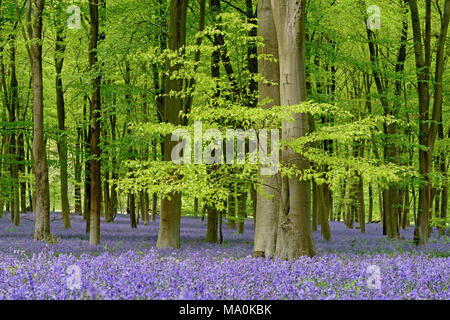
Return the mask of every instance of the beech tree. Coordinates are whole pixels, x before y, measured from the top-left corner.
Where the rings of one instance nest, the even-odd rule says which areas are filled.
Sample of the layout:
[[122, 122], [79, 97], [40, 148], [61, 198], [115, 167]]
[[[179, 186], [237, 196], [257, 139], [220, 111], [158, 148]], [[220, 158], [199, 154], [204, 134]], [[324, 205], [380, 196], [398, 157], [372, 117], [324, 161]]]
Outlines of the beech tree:
[[100, 125], [101, 99], [100, 89], [101, 83], [101, 73], [97, 70], [98, 66], [97, 50], [99, 35], [99, 0], [93, 0], [89, 2], [90, 21], [89, 44], [89, 66], [94, 75], [92, 82], [92, 93], [90, 115], [90, 143], [91, 165], [91, 185], [90, 217], [89, 224], [90, 222], [89, 244], [96, 245], [100, 243], [100, 220], [101, 200], [102, 188], [101, 190], [100, 148], [100, 133], [101, 129]]
[[[278, 1], [272, 0], [271, 3], [278, 43], [280, 71], [280, 104], [286, 106], [294, 105], [306, 100], [305, 55], [305, 45], [306, 39], [305, 32], [306, 0], [282, 0]], [[310, 190], [310, 182], [298, 176], [283, 176], [281, 180], [281, 196], [276, 249], [276, 254], [285, 259], [295, 259], [302, 255], [315, 256], [315, 247], [312, 236]], [[304, 136], [308, 133], [308, 115], [303, 113], [293, 115], [295, 122], [283, 122], [282, 136], [286, 141]], [[308, 161], [290, 149], [283, 149], [282, 154], [282, 162], [293, 166], [303, 171], [309, 167]]]
[[[70, 217], [70, 212], [68, 196], [68, 168], [67, 141], [65, 121], [66, 117], [62, 75], [62, 70], [64, 62], [64, 55], [66, 47], [65, 42], [65, 25], [61, 23], [59, 17], [55, 17], [56, 36], [55, 43], [55, 71], [56, 73], [55, 80], [56, 98], [58, 122], [58, 128], [60, 131], [61, 137], [57, 144], [58, 152], [60, 163], [60, 183], [61, 207], [63, 218], [63, 222], [64, 228], [69, 229], [71, 228]], [[59, 12], [63, 12], [61, 6], [57, 4], [56, 8]]]
[[[443, 90], [442, 84], [444, 68], [444, 51], [446, 43], [450, 14], [450, 0], [445, 0], [444, 12], [441, 16], [441, 24], [436, 53], [436, 64], [434, 74], [434, 94], [430, 94], [430, 89], [429, 82], [432, 74], [431, 69], [431, 0], [425, 0], [426, 11], [425, 18], [425, 33], [421, 32], [421, 22], [418, 11], [417, 0], [409, 0], [411, 15], [414, 40], [414, 48], [417, 76], [417, 83], [419, 99], [419, 114], [420, 118], [419, 131], [419, 143], [427, 148], [419, 150], [419, 171], [425, 181], [419, 188], [419, 201], [417, 223], [415, 227], [415, 242], [419, 245], [423, 245], [428, 241], [429, 235], [431, 200], [431, 192], [430, 175], [431, 171], [433, 150], [437, 134], [442, 112]], [[430, 112], [431, 96], [433, 96], [433, 101], [431, 115]]]
[[[273, 17], [272, 9], [270, 0], [259, 0], [257, 9], [258, 15], [258, 35], [264, 39], [264, 43], [258, 47], [258, 70], [260, 70], [260, 75], [265, 79], [260, 81], [258, 85], [259, 91], [259, 103], [263, 103], [266, 98], [269, 98], [271, 102], [261, 107], [268, 108], [274, 105], [280, 105], [280, 71], [278, 61], [278, 42]], [[262, 176], [261, 168], [259, 173], [262, 183], [259, 187], [260, 191], [257, 197], [256, 211], [257, 219], [255, 223], [254, 242], [254, 251], [253, 255], [259, 257], [272, 257], [275, 253], [278, 225], [280, 198], [280, 173], [269, 176]], [[273, 59], [264, 58], [263, 55], [269, 55]], [[271, 150], [271, 152], [279, 152], [276, 150]]]
[[[161, 212], [160, 225], [158, 234], [157, 247], [160, 248], [172, 247], [176, 248], [180, 247], [180, 231], [181, 209], [181, 192], [172, 192], [161, 199]], [[172, 75], [181, 68], [179, 61], [173, 66], [169, 61], [167, 65], [168, 76], [166, 76], [165, 90], [167, 94], [164, 99], [164, 110], [163, 121], [176, 125], [181, 123], [179, 112], [183, 110], [183, 103], [181, 97], [177, 95], [183, 88], [183, 79], [173, 79]], [[181, 55], [186, 39], [186, 16], [187, 0], [171, 0], [169, 29], [168, 40], [168, 49]], [[163, 155], [165, 161], [171, 161], [171, 157], [172, 149], [175, 143], [171, 141], [170, 134], [164, 138]]]
[[35, 183], [34, 204], [33, 209], [35, 216], [35, 221], [34, 240], [47, 240], [50, 236], [50, 208], [48, 168], [47, 161], [47, 155], [44, 136], [44, 115], [43, 92], [42, 50], [42, 29], [43, 13], [45, 4], [45, 0], [27, 0], [26, 9], [26, 21], [25, 26], [22, 22], [20, 11], [17, 0], [15, 0], [15, 6], [23, 37], [26, 42], [26, 48], [30, 61], [31, 67], [33, 95], [33, 139], [32, 148], [33, 170], [35, 178]]

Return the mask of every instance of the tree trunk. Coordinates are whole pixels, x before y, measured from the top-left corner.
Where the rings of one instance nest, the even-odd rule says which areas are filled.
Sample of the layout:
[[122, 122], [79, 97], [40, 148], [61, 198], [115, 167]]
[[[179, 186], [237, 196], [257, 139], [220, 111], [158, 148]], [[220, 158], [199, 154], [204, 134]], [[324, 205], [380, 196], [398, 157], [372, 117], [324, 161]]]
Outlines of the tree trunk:
[[[365, 220], [366, 216], [365, 211], [364, 190], [363, 178], [359, 174], [358, 179], [358, 189], [357, 193], [358, 201], [358, 221], [361, 233], [365, 233]], [[364, 146], [363, 143], [360, 147], [360, 157], [364, 159]]]
[[373, 215], [373, 194], [372, 185], [373, 184], [369, 183], [368, 188], [369, 198], [369, 202], [368, 223], [372, 223]]
[[109, 170], [105, 170], [104, 174], [103, 195], [104, 208], [105, 216], [105, 222], [109, 223], [113, 222], [112, 215], [111, 206], [109, 186]]
[[199, 199], [196, 197], [195, 196], [194, 203], [194, 215], [197, 216], [199, 207]]
[[77, 130], [77, 140], [75, 148], [75, 159], [74, 170], [75, 184], [74, 188], [75, 208], [75, 213], [81, 216], [82, 212], [82, 206], [81, 187], [82, 179], [81, 181], [82, 167], [81, 159], [82, 151], [82, 146], [81, 148], [82, 140], [82, 128], [78, 127]]
[[[176, 248], [180, 248], [180, 231], [181, 209], [181, 193], [177, 192], [173, 192], [161, 199], [161, 211], [160, 224], [157, 243], [157, 248], [166, 248], [171, 247]], [[186, 35], [186, 16], [187, 0], [171, 0], [168, 47], [171, 51], [180, 53], [185, 45]], [[164, 100], [164, 121], [176, 125], [182, 124], [179, 115], [180, 111], [183, 110], [183, 103], [180, 97], [174, 96], [166, 96]], [[182, 90], [183, 86], [183, 79], [170, 79], [170, 77], [166, 77], [166, 83], [165, 88], [166, 92], [178, 92]], [[174, 143], [169, 135], [164, 138], [164, 147], [163, 149], [164, 161], [171, 161], [171, 154]], [[173, 65], [167, 62], [167, 70], [173, 75], [181, 67], [179, 64]]]
[[218, 214], [217, 209], [209, 207], [208, 206], [207, 213], [207, 227], [206, 242], [213, 243], [217, 243], [219, 242], [218, 235]]
[[358, 189], [358, 221], [361, 233], [365, 233], [365, 210], [364, 193], [363, 180], [361, 176], [359, 176]]
[[329, 241], [331, 238], [331, 232], [329, 224], [329, 214], [328, 203], [329, 199], [326, 198], [324, 192], [324, 188], [329, 186], [325, 184], [321, 185], [317, 185], [318, 197], [318, 216], [320, 220], [321, 230], [321, 235], [323, 236], [324, 240]]
[[154, 193], [152, 195], [152, 212], [151, 221], [155, 221], [156, 220], [157, 210], [157, 195], [158, 194]]
[[143, 191], [143, 203], [144, 201], [143, 208], [143, 217], [144, 225], [149, 225], [149, 195], [147, 191]]
[[[86, 104], [85, 102], [83, 112], [84, 110], [84, 121], [85, 125], [84, 130], [84, 153], [83, 151], [84, 157], [84, 204], [83, 217], [86, 221], [86, 233], [88, 234], [90, 230], [90, 226], [89, 224], [90, 218], [91, 196], [91, 163], [89, 159], [90, 149], [89, 145], [90, 143], [90, 138], [91, 132], [86, 108]], [[85, 98], [86, 103], [87, 98]]]
[[[101, 200], [102, 189], [101, 188], [101, 180], [100, 157], [101, 153], [100, 146], [100, 137], [101, 97], [100, 92], [101, 76], [100, 74], [93, 80], [92, 87], [93, 91], [91, 100], [90, 121], [91, 125], [90, 146], [90, 152], [92, 157], [91, 162], [91, 192], [90, 215], [90, 236], [89, 243], [92, 245], [98, 245], [100, 242], [100, 222]], [[97, 52], [99, 33], [99, 0], [93, 0], [89, 3], [90, 15], [89, 52], [89, 66], [91, 70], [98, 68], [97, 64], [98, 60], [97, 56]]]
[[56, 35], [55, 50], [55, 69], [56, 73], [55, 82], [57, 105], [58, 128], [61, 135], [57, 143], [58, 152], [60, 164], [60, 184], [61, 204], [63, 220], [63, 225], [65, 229], [71, 229], [70, 214], [68, 195], [68, 166], [67, 147], [65, 127], [65, 113], [64, 96], [62, 78], [62, 71], [64, 60], [65, 45], [64, 42], [64, 32], [60, 27]]
[[[25, 157], [25, 152], [24, 137], [23, 133], [20, 133], [18, 137], [19, 159], [21, 163], [19, 165], [19, 172], [21, 172], [25, 175], [26, 174], [26, 170], [25, 161], [27, 160]], [[26, 199], [26, 183], [27, 182], [23, 181], [20, 184], [20, 194], [21, 212], [24, 214], [28, 213], [27, 212]]]
[[231, 192], [233, 193], [228, 196], [228, 214], [227, 212], [228, 220], [228, 227], [231, 229], [236, 229], [236, 199], [234, 187], [233, 188]]
[[[18, 160], [19, 162], [18, 152], [17, 135], [15, 130], [13, 130], [10, 135], [9, 140], [10, 167], [10, 175], [14, 182], [11, 187], [11, 191], [13, 196], [11, 200], [11, 222], [16, 226], [20, 226], [20, 217], [19, 194], [19, 173]], [[10, 80], [10, 103], [8, 109], [10, 123], [14, 125], [16, 121], [16, 112], [19, 108], [18, 93], [18, 82], [16, 76], [16, 54], [15, 37], [11, 36], [10, 59], [10, 71], [11, 75]]]
[[408, 188], [406, 188], [404, 196], [405, 197], [404, 202], [403, 209], [402, 228], [402, 229], [406, 229], [407, 226], [409, 226], [409, 205], [410, 207], [409, 200], [409, 192]]
[[[111, 219], [113, 222], [115, 218], [118, 211], [118, 205], [117, 186], [116, 182], [118, 178], [116, 154], [115, 149], [112, 149], [111, 162], [111, 175], [113, 182], [111, 185], [110, 197], [111, 207]], [[115, 142], [116, 136], [116, 126], [117, 118], [115, 114], [110, 116], [111, 130], [111, 140]]]
[[32, 63], [33, 105], [33, 124], [34, 122], [32, 152], [34, 164], [35, 186], [35, 221], [34, 240], [46, 240], [50, 235], [50, 215], [49, 182], [46, 149], [44, 135], [43, 80], [42, 57], [42, 17], [44, 6], [44, 0], [34, 0], [31, 49]]
[[237, 213], [238, 221], [238, 231], [239, 235], [244, 233], [245, 219], [246, 211], [247, 197], [247, 193], [243, 191], [242, 191], [237, 194], [238, 211], [238, 215]]
[[318, 212], [319, 208], [318, 201], [319, 203], [318, 194], [318, 188], [317, 184], [313, 181], [312, 186], [312, 229], [313, 231], [317, 231], [318, 229]]
[[[438, 232], [439, 232], [439, 237], [444, 236], [445, 234], [447, 222], [447, 218], [448, 196], [448, 166], [446, 163], [446, 155], [442, 154], [440, 158], [440, 170], [443, 176], [444, 180], [443, 187], [441, 191], [440, 212]], [[444, 134], [443, 130], [442, 117], [441, 120], [441, 124], [439, 129], [439, 133], [440, 139], [444, 139]], [[447, 135], [447, 138], [450, 138], [450, 128]]]
[[254, 220], [255, 222], [256, 220], [256, 214], [257, 196], [257, 192], [253, 183], [251, 183], [250, 188], [250, 196], [252, 203], [252, 216]]
[[[306, 0], [271, 0], [274, 23], [278, 40], [280, 72], [280, 104], [287, 106], [294, 105], [306, 100], [305, 63], [305, 32], [306, 26], [305, 22]], [[281, 180], [281, 195], [279, 225], [277, 237], [276, 254], [286, 260], [295, 259], [303, 255], [314, 256], [316, 252], [311, 229], [311, 194], [309, 181], [301, 181], [296, 176], [289, 178], [284, 176]], [[293, 114], [295, 122], [284, 122], [282, 127], [282, 138], [288, 141], [306, 135], [308, 131], [308, 114]], [[291, 150], [285, 148], [282, 152], [282, 161], [293, 164], [296, 169], [302, 171], [308, 168], [310, 163]]]
[[131, 228], [137, 228], [136, 208], [135, 201], [135, 194], [132, 192], [128, 194], [128, 209], [130, 217], [130, 224]]
[[436, 52], [435, 79], [435, 83], [432, 115], [429, 116], [430, 93], [429, 87], [431, 59], [431, 0], [426, 0], [425, 29], [425, 33], [422, 38], [421, 23], [419, 16], [419, 12], [416, 0], [409, 0], [413, 31], [415, 60], [418, 85], [419, 103], [419, 143], [429, 148], [426, 150], [419, 150], [419, 171], [426, 183], [419, 186], [419, 197], [417, 222], [414, 233], [414, 240], [417, 245], [424, 245], [428, 241], [429, 235], [429, 221], [431, 198], [431, 189], [430, 178], [433, 149], [436, 137], [439, 121], [441, 119], [442, 109], [443, 88], [442, 84], [444, 68], [444, 62], [445, 48], [450, 17], [450, 0], [445, 1], [444, 13], [441, 22], [441, 27], [438, 39], [438, 44]]

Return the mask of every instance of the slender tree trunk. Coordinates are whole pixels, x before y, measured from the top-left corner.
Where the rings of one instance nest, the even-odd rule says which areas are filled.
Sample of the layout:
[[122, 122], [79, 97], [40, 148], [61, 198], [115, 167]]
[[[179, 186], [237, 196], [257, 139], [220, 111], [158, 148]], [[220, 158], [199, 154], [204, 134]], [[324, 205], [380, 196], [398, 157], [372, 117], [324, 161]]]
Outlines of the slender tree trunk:
[[[441, 22], [441, 27], [438, 39], [438, 44], [436, 52], [435, 79], [435, 84], [433, 100], [433, 109], [430, 118], [429, 114], [430, 96], [429, 87], [431, 60], [431, 0], [426, 0], [425, 29], [424, 35], [422, 35], [418, 8], [416, 0], [409, 0], [413, 31], [415, 60], [418, 85], [419, 103], [419, 143], [429, 148], [426, 150], [419, 150], [419, 171], [425, 180], [425, 183], [419, 186], [419, 197], [417, 222], [414, 233], [414, 240], [417, 245], [423, 245], [428, 241], [429, 235], [429, 226], [431, 195], [431, 187], [430, 178], [433, 148], [435, 143], [438, 126], [442, 111], [443, 88], [442, 83], [443, 79], [445, 48], [450, 17], [450, 0], [445, 1], [444, 12]], [[423, 47], [426, 50], [424, 55]]]
[[[21, 163], [19, 165], [19, 171], [26, 175], [26, 169], [25, 162], [27, 159], [25, 158], [25, 154], [24, 137], [23, 133], [20, 133], [18, 137], [19, 159]], [[20, 181], [20, 194], [21, 212], [24, 214], [28, 213], [27, 212], [26, 199], [26, 182], [22, 181], [21, 183]]]
[[75, 157], [74, 170], [75, 184], [74, 188], [75, 208], [75, 213], [81, 216], [82, 212], [82, 206], [81, 187], [82, 179], [81, 181], [82, 169], [82, 164], [81, 160], [82, 150], [81, 146], [82, 142], [82, 128], [78, 127], [77, 130], [77, 140], [75, 148]]
[[104, 206], [105, 218], [105, 222], [109, 223], [113, 222], [112, 216], [111, 203], [110, 197], [109, 178], [109, 171], [107, 168], [104, 173], [103, 194]]
[[408, 188], [406, 188], [404, 196], [403, 214], [402, 225], [402, 229], [406, 229], [407, 226], [409, 226], [409, 205], [410, 207], [409, 200], [409, 192]]
[[347, 228], [352, 229], [353, 229], [354, 225], [354, 221], [356, 209], [356, 188], [355, 183], [353, 180], [349, 185], [348, 195], [347, 202], [347, 214], [346, 212], [347, 218]]
[[156, 220], [157, 210], [157, 195], [158, 194], [154, 193], [152, 195], [152, 212], [151, 221], [155, 221]]
[[128, 194], [128, 204], [130, 219], [130, 224], [131, 228], [137, 228], [136, 208], [135, 201], [135, 196], [134, 192], [132, 192]]
[[358, 221], [361, 233], [365, 233], [365, 208], [364, 195], [364, 191], [363, 180], [361, 176], [359, 177], [358, 188]]
[[[7, 111], [8, 107], [7, 103], [8, 97], [6, 85], [5, 70], [3, 59], [3, 55], [0, 53], [0, 69], [1, 73], [0, 80], [0, 87], [3, 91], [2, 98], [1, 97], [2, 103], [2, 121], [5, 125], [7, 121]], [[4, 156], [6, 151], [5, 147], [7, 144], [7, 138], [6, 134], [2, 134], [1, 144], [0, 149], [0, 179], [3, 175], [4, 161]], [[2, 217], [4, 210], [4, 203], [2, 197], [0, 197], [0, 217]], [[4, 124], [1, 128], [4, 129]]]
[[207, 212], [208, 212], [207, 217], [207, 227], [206, 242], [213, 243], [217, 243], [219, 242], [218, 235], [218, 214], [217, 209], [210, 207], [208, 207]]
[[247, 197], [247, 193], [242, 191], [240, 192], [239, 192], [237, 197], [238, 209], [238, 231], [239, 235], [244, 233], [245, 219], [246, 209]]
[[257, 196], [257, 192], [255, 187], [253, 183], [251, 183], [250, 188], [250, 196], [252, 203], [252, 216], [254, 220], [255, 222], [256, 220], [256, 214]]
[[[443, 187], [441, 191], [440, 212], [439, 227], [438, 229], [440, 237], [444, 235], [445, 233], [447, 222], [448, 195], [448, 166], [446, 162], [446, 154], [442, 154], [440, 160], [440, 171], [442, 172], [444, 179]], [[441, 117], [440, 134], [440, 139], [444, 139], [443, 127], [442, 123], [442, 119]], [[447, 138], [450, 138], [450, 128], [447, 135]]]
[[70, 214], [68, 195], [68, 166], [67, 147], [65, 127], [65, 113], [64, 96], [62, 78], [62, 71], [64, 60], [65, 45], [64, 42], [64, 32], [61, 27], [56, 35], [55, 50], [55, 70], [56, 72], [55, 83], [57, 103], [58, 129], [60, 130], [61, 136], [57, 143], [58, 152], [60, 163], [60, 184], [61, 204], [63, 220], [63, 225], [65, 229], [71, 229]]
[[346, 203], [345, 197], [346, 185], [346, 181], [342, 181], [340, 184], [340, 198], [337, 215], [337, 221], [340, 221], [342, 215], [344, 223], [345, 225], [345, 201]]
[[199, 199], [196, 197], [195, 196], [194, 203], [194, 215], [197, 216], [199, 207]]
[[[19, 173], [18, 160], [19, 162], [18, 152], [17, 135], [15, 129], [10, 135], [9, 143], [10, 165], [10, 174], [14, 182], [12, 186], [11, 213], [11, 222], [16, 226], [20, 226], [20, 217], [19, 194], [19, 187], [18, 183], [19, 179]], [[10, 123], [14, 125], [16, 121], [16, 112], [19, 108], [18, 93], [18, 82], [16, 76], [16, 44], [15, 37], [14, 34], [11, 38], [10, 57], [10, 71], [11, 75], [10, 80], [10, 103], [8, 109], [9, 113]]]
[[149, 225], [149, 195], [147, 191], [143, 191], [143, 203], [144, 201], [143, 208], [143, 217], [144, 225]]
[[318, 215], [320, 220], [321, 230], [321, 235], [323, 236], [324, 240], [329, 241], [331, 238], [331, 232], [329, 224], [329, 216], [328, 201], [330, 200], [325, 197], [324, 190], [327, 186], [326, 184], [322, 184], [324, 185], [319, 185], [317, 186], [318, 196]]
[[[101, 180], [100, 157], [101, 152], [100, 147], [100, 125], [101, 97], [100, 93], [101, 75], [98, 75], [93, 81], [93, 90], [91, 102], [90, 119], [91, 121], [90, 150], [92, 158], [91, 161], [91, 192], [90, 215], [90, 236], [89, 243], [92, 245], [98, 245], [100, 242], [100, 222], [101, 200]], [[99, 0], [93, 0], [89, 3], [90, 15], [89, 53], [89, 65], [91, 69], [98, 69], [97, 63], [98, 61], [97, 52], [99, 33]]]
[[203, 222], [204, 221], [207, 209], [207, 207], [205, 203], [202, 209], [201, 221]]
[[[90, 143], [90, 139], [91, 131], [89, 126], [89, 122], [86, 108], [86, 102], [84, 107], [84, 121], [85, 125], [84, 132], [84, 153], [83, 151], [84, 157], [84, 204], [83, 217], [86, 221], [86, 233], [88, 234], [90, 230], [90, 223], [89, 225], [90, 218], [91, 196], [91, 162], [89, 159], [90, 149], [89, 145]], [[87, 99], [86, 98], [85, 103]]]
[[[49, 184], [47, 160], [47, 156], [44, 135], [43, 81], [42, 56], [42, 17], [45, 0], [34, 0], [33, 13], [32, 35], [31, 48], [33, 95], [33, 124], [34, 122], [32, 152], [34, 165], [35, 185], [35, 223], [34, 240], [46, 240], [50, 235], [50, 213]], [[28, 7], [31, 7], [31, 1], [29, 0]]]
[[[111, 194], [110, 198], [111, 206], [111, 221], [114, 221], [116, 215], [118, 211], [118, 205], [117, 186], [116, 182], [118, 178], [118, 173], [117, 162], [115, 153], [115, 149], [112, 149], [111, 162], [111, 175], [113, 182], [111, 185]], [[115, 114], [110, 116], [111, 130], [111, 140], [115, 142], [116, 136], [116, 124], [117, 118]]]
[[[365, 233], [365, 223], [366, 215], [365, 210], [364, 191], [364, 187], [363, 180], [362, 176], [358, 176], [358, 195], [357, 193], [358, 201], [358, 221], [361, 233]], [[364, 159], [364, 145], [360, 145], [360, 157]]]
[[368, 223], [372, 223], [373, 215], [373, 194], [372, 185], [373, 184], [369, 183], [368, 188], [369, 198], [369, 202]]
[[319, 203], [318, 194], [318, 188], [317, 184], [313, 181], [312, 186], [312, 229], [313, 231], [317, 231], [318, 229], [318, 214], [319, 206], [318, 201]]
[[232, 195], [231, 193], [228, 197], [228, 214], [227, 212], [228, 220], [228, 227], [231, 229], [236, 229], [236, 198], [235, 194], [234, 185], [232, 189]]

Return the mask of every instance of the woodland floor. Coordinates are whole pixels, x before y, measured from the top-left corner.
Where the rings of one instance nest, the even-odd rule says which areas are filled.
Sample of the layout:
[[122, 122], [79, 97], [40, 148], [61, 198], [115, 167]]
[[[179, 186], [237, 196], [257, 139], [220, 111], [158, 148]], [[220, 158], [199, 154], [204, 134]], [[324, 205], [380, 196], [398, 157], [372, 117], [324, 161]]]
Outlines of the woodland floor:
[[[314, 232], [317, 255], [313, 258], [304, 257], [292, 262], [266, 259], [255, 259], [251, 257], [253, 243], [253, 220], [245, 221], [245, 234], [240, 234], [223, 224], [223, 245], [205, 243], [206, 221], [191, 217], [181, 219], [181, 250], [155, 250], [159, 219], [146, 226], [141, 223], [137, 229], [130, 229], [128, 216], [118, 215], [114, 223], [101, 225], [101, 246], [89, 246], [85, 230], [85, 221], [79, 216], [71, 215], [72, 229], [64, 231], [60, 214], [52, 214], [51, 230], [57, 241], [50, 244], [33, 241], [33, 214], [22, 215], [21, 225], [17, 228], [11, 224], [9, 214], [0, 218], [0, 299], [347, 299], [450, 299], [450, 236], [437, 238], [437, 230], [433, 232], [429, 244], [418, 249], [412, 243], [413, 227], [400, 231], [403, 239], [392, 241], [381, 235], [382, 231], [380, 224], [368, 224], [364, 235], [357, 229], [346, 229], [342, 222], [331, 222], [332, 240], [327, 242], [321, 238], [320, 231]], [[71, 266], [75, 266], [81, 270], [81, 287], [69, 289], [73, 276], [67, 273]], [[374, 266], [380, 270], [380, 289], [372, 288], [376, 273]]]

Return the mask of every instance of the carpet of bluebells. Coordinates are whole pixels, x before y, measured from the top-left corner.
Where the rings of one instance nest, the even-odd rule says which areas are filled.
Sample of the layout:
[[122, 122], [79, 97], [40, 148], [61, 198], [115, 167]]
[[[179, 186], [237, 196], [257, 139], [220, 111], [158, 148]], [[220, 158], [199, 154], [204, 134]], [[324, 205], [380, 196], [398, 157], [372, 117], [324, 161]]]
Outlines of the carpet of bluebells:
[[[128, 216], [119, 215], [113, 224], [101, 223], [101, 246], [89, 246], [85, 230], [85, 223], [80, 216], [72, 216], [72, 230], [63, 230], [60, 214], [52, 214], [52, 233], [55, 237], [55, 241], [44, 243], [33, 241], [33, 213], [22, 216], [21, 227], [12, 226], [8, 214], [0, 218], [0, 299], [182, 299], [187, 300], [202, 299], [215, 300], [238, 299], [252, 300], [259, 299], [450, 299], [450, 234], [437, 239], [437, 230], [433, 232], [429, 244], [418, 249], [411, 243], [413, 227], [401, 231], [402, 239], [392, 241], [381, 235], [382, 231], [380, 224], [368, 224], [364, 235], [357, 229], [346, 229], [342, 223], [331, 222], [332, 240], [327, 242], [322, 239], [319, 231], [314, 233], [317, 255], [313, 258], [304, 257], [294, 261], [286, 261], [252, 258], [253, 221], [246, 221], [244, 234], [238, 234], [224, 223], [223, 230], [224, 244], [218, 245], [205, 243], [206, 223], [197, 218], [183, 218], [181, 228], [182, 249], [178, 250], [156, 250], [158, 220], [147, 226], [140, 224], [137, 229], [130, 229]], [[74, 286], [74, 268], [80, 271], [80, 281]], [[376, 283], [377, 269], [381, 280]]]

